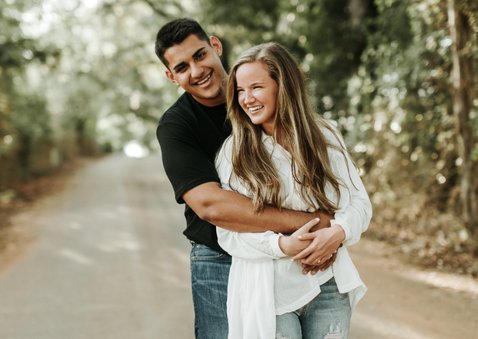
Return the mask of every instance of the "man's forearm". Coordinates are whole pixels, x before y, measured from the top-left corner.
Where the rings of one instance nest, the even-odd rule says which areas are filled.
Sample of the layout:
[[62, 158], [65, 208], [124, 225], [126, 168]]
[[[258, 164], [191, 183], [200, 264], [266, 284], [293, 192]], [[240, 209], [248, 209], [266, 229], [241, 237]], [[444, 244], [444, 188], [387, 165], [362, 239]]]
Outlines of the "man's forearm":
[[230, 230], [238, 232], [263, 232], [269, 230], [274, 232], [287, 234], [293, 232], [315, 217], [319, 217], [321, 220], [320, 225], [323, 227], [329, 225], [331, 216], [323, 213], [308, 213], [284, 209], [280, 210], [274, 207], [266, 206], [262, 212], [255, 213], [253, 209], [252, 200], [238, 193], [221, 189], [217, 183], [207, 183], [197, 187], [192, 190], [187, 192], [183, 197], [186, 202], [198, 215], [201, 218], [217, 226]]

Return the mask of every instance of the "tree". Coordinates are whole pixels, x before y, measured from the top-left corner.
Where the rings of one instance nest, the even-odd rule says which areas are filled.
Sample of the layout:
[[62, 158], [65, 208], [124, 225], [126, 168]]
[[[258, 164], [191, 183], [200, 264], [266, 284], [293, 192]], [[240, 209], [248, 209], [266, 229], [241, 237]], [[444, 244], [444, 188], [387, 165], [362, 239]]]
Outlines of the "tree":
[[448, 21], [452, 44], [451, 49], [453, 65], [451, 75], [452, 101], [452, 108], [455, 121], [457, 146], [458, 154], [461, 160], [460, 173], [460, 194], [463, 220], [469, 229], [478, 236], [478, 209], [477, 186], [478, 182], [477, 178], [477, 159], [473, 159], [473, 154], [476, 138], [473, 131], [472, 123], [470, 118], [472, 109], [475, 90], [473, 82], [473, 77], [472, 34], [471, 27], [468, 21], [469, 19], [460, 6], [460, 0], [448, 0]]
[[[32, 173], [44, 170], [44, 165], [38, 156], [40, 152], [35, 153], [35, 148], [42, 149], [48, 154], [48, 147], [52, 144], [51, 135], [51, 128], [45, 95], [31, 87], [28, 79], [29, 71], [36, 66], [40, 67], [46, 63], [49, 55], [54, 56], [58, 54], [58, 50], [54, 46], [40, 43], [36, 40], [25, 35], [21, 25], [21, 14], [34, 9], [37, 5], [34, 1], [10, 2], [0, 3], [0, 29], [2, 33], [2, 39], [0, 39], [0, 161], [1, 165], [0, 174], [0, 190], [4, 189], [18, 178], [28, 178]], [[32, 166], [35, 162], [39, 166]]]

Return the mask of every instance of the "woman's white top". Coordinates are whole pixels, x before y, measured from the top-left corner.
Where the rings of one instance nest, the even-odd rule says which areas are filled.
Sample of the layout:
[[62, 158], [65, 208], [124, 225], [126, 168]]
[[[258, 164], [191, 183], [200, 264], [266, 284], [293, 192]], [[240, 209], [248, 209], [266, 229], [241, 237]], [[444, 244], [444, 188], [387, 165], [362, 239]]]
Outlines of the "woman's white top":
[[[328, 153], [333, 171], [345, 186], [340, 185], [340, 194], [339, 207], [331, 223], [340, 225], [345, 231], [344, 246], [338, 249], [336, 261], [329, 269], [314, 275], [303, 275], [300, 263], [294, 262], [282, 252], [278, 244], [280, 235], [271, 231], [260, 233], [238, 233], [217, 227], [218, 242], [232, 257], [228, 286], [227, 311], [229, 326], [229, 339], [275, 339], [276, 316], [299, 309], [320, 294], [320, 286], [334, 276], [340, 293], [348, 293], [352, 309], [366, 292], [366, 287], [362, 281], [357, 270], [348, 253], [347, 247], [359, 241], [362, 232], [366, 230], [371, 219], [372, 209], [370, 201], [357, 170], [347, 154], [329, 147]], [[262, 140], [280, 176], [282, 207], [293, 210], [310, 211], [300, 194], [300, 187], [293, 178], [290, 154], [271, 137], [263, 133]], [[232, 139], [228, 138], [220, 149], [216, 159], [216, 166], [223, 188], [236, 191], [251, 198], [250, 193], [233, 173], [231, 160], [232, 150]], [[340, 145], [343, 141], [339, 141], [329, 130], [323, 129], [324, 134], [331, 144]], [[337, 202], [336, 193], [330, 184], [326, 184], [326, 195], [332, 201]]]

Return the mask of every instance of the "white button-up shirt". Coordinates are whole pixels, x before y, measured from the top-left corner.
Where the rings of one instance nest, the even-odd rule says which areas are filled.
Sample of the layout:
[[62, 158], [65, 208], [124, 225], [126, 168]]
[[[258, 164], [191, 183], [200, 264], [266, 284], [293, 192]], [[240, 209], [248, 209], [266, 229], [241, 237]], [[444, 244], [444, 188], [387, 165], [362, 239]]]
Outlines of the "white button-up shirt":
[[[297, 310], [315, 298], [320, 292], [320, 286], [334, 276], [340, 293], [348, 293], [352, 309], [367, 291], [347, 251], [347, 247], [358, 241], [370, 222], [372, 211], [371, 204], [358, 172], [348, 155], [329, 147], [328, 154], [334, 174], [341, 180], [339, 207], [331, 224], [339, 224], [345, 231], [344, 246], [338, 249], [337, 257], [332, 267], [315, 275], [304, 275], [300, 264], [293, 261], [282, 252], [279, 246], [279, 234], [269, 231], [261, 233], [238, 233], [217, 227], [218, 243], [233, 257], [229, 276], [227, 305], [229, 326], [229, 339], [275, 338], [275, 320], [277, 315]], [[262, 140], [266, 149], [271, 155], [272, 161], [280, 176], [282, 207], [302, 211], [312, 211], [301, 197], [299, 184], [293, 178], [290, 154], [271, 137], [263, 133]], [[220, 149], [216, 161], [216, 165], [223, 189], [233, 190], [247, 196], [251, 197], [245, 186], [233, 175], [231, 158], [232, 152], [232, 141], [229, 137]], [[324, 134], [330, 143], [341, 146], [339, 141], [329, 130], [323, 129]], [[326, 195], [332, 201], [337, 202], [336, 193], [330, 184], [326, 184]]]

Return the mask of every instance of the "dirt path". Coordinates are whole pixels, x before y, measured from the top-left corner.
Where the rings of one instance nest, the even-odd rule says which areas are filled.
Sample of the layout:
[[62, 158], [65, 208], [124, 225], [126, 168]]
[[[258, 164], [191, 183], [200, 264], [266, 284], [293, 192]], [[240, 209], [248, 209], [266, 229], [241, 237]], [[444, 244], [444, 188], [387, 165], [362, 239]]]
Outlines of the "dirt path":
[[365, 298], [358, 306], [353, 318], [353, 339], [378, 338], [397, 339], [412, 338], [416, 339], [475, 338], [478, 328], [476, 320], [478, 309], [478, 281], [456, 275], [421, 270], [406, 264], [399, 260], [391, 247], [383, 244], [363, 239], [356, 248], [352, 248], [351, 253], [369, 289]]
[[[20, 213], [13, 218], [13, 230], [19, 236], [28, 240], [21, 250], [12, 251], [16, 260], [7, 260], [8, 256], [0, 256], [0, 339], [151, 339], [155, 338], [188, 339], [193, 337], [189, 274], [188, 244], [181, 232], [184, 224], [181, 207], [175, 204], [170, 186], [163, 173], [159, 156], [153, 156], [143, 159], [130, 159], [117, 155], [93, 162], [70, 177], [61, 190], [42, 199], [30, 209]], [[420, 271], [399, 261], [391, 249], [380, 243], [364, 240], [352, 249], [352, 254], [370, 291], [359, 305], [353, 317], [352, 339], [379, 338], [435, 339], [448, 338], [474, 338], [478, 330], [476, 319], [478, 312], [478, 282], [466, 278]]]

